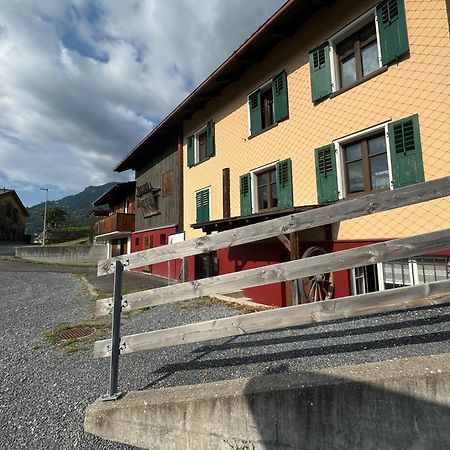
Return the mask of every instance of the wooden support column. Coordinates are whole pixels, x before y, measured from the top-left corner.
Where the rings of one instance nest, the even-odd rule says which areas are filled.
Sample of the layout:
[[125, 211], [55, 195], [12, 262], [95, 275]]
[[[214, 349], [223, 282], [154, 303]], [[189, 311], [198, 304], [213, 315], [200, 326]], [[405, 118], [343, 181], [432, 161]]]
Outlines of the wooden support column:
[[[287, 282], [286, 298], [286, 302], [287, 306], [295, 305], [300, 303], [301, 299], [299, 297], [297, 282], [298, 283], [296, 279], [291, 281]], [[291, 261], [296, 260], [300, 258], [299, 249], [299, 245], [298, 232], [294, 232], [289, 234], [290, 248], [290, 257]]]
[[184, 171], [183, 144], [183, 127], [181, 126], [178, 133], [178, 141], [177, 145], [178, 159], [178, 170], [175, 171], [175, 177], [177, 184], [174, 190], [178, 190], [178, 231], [184, 231], [184, 208], [183, 175]]
[[230, 169], [228, 168], [224, 168], [223, 171], [223, 218], [229, 218], [231, 214], [230, 207]]

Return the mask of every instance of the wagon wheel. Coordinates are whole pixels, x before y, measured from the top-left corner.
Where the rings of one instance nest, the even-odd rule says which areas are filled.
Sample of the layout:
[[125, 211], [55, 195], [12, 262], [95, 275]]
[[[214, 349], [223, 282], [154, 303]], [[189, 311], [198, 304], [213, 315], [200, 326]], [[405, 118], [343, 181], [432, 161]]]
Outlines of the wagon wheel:
[[[303, 302], [310, 303], [329, 299], [333, 297], [334, 281], [333, 273], [331, 272], [311, 276], [301, 279], [299, 284], [300, 292]], [[327, 252], [321, 247], [313, 246], [315, 247], [310, 247], [303, 253], [302, 258], [306, 258], [326, 254]]]

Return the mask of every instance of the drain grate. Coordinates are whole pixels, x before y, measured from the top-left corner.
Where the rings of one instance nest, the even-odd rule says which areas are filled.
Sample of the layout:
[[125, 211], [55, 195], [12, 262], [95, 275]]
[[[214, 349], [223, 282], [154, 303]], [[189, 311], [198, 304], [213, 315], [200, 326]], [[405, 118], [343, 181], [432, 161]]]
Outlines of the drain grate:
[[59, 339], [62, 340], [77, 339], [88, 336], [92, 334], [96, 331], [95, 328], [89, 327], [91, 328], [74, 328], [60, 332], [58, 335]]

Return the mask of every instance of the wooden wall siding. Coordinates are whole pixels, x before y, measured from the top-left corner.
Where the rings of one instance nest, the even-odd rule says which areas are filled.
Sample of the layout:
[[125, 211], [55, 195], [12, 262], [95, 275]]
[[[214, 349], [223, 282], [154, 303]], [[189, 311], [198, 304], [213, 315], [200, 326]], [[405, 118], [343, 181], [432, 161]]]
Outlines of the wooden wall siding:
[[135, 228], [135, 214], [116, 213], [107, 217], [96, 224], [96, 235], [100, 235], [117, 231], [126, 231], [133, 232]]
[[[180, 169], [178, 165], [177, 144], [175, 139], [173, 143], [167, 146], [165, 151], [161, 153], [158, 159], [151, 159], [146, 165], [142, 164], [142, 169], [136, 171], [136, 187], [148, 182], [151, 184], [153, 188], [160, 188], [161, 190], [157, 198], [158, 209], [162, 214], [145, 219], [142, 211], [137, 204], [135, 215], [136, 231], [176, 224], [178, 223], [179, 195], [179, 190], [175, 188], [178, 186], [180, 175]], [[163, 195], [164, 181], [164, 174], [172, 170], [172, 194]]]

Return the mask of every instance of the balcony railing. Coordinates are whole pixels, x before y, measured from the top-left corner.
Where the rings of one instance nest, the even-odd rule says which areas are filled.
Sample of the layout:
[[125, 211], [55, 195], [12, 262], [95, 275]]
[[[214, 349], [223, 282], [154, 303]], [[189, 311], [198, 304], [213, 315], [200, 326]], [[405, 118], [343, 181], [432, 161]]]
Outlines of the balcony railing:
[[135, 229], [135, 214], [120, 213], [116, 213], [107, 217], [96, 224], [95, 229], [95, 234], [96, 236], [114, 232], [133, 232]]

